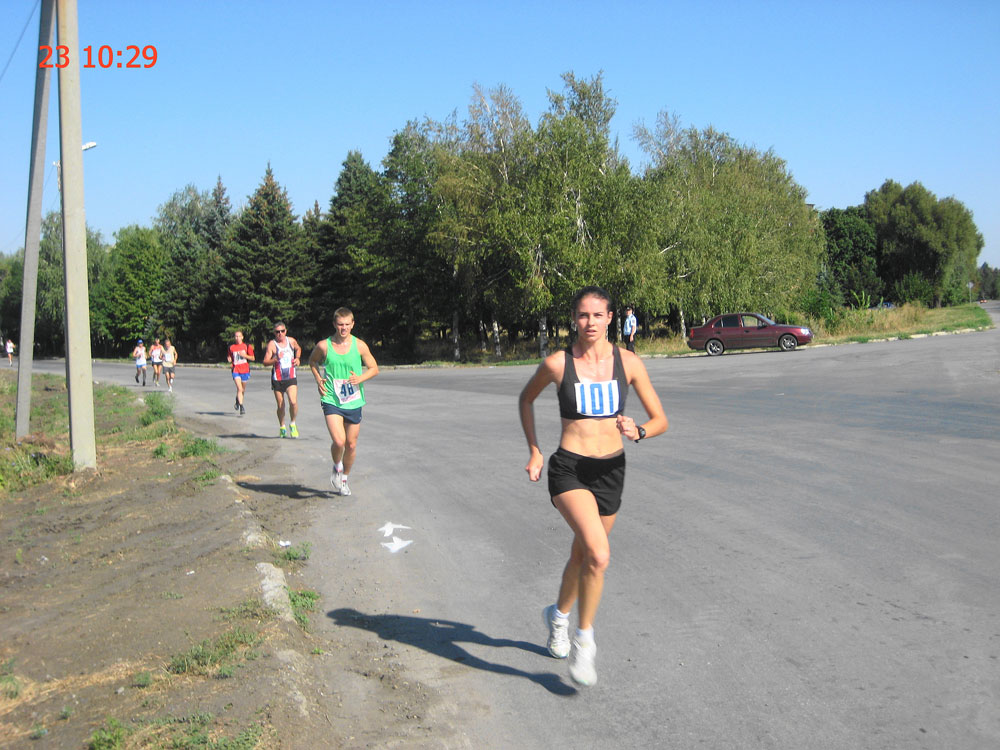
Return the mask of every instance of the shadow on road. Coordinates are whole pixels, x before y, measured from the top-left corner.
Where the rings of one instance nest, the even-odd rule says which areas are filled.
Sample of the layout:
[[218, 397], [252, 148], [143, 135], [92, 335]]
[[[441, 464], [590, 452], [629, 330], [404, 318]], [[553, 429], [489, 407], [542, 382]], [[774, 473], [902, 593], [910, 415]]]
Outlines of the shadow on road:
[[237, 485], [248, 490], [282, 496], [293, 499], [308, 499], [312, 498], [329, 499], [340, 495], [332, 490], [323, 491], [297, 484], [265, 484], [240, 481]]
[[577, 694], [576, 689], [565, 683], [559, 676], [552, 673], [530, 673], [505, 665], [484, 660], [471, 654], [458, 644], [467, 643], [496, 648], [516, 648], [549, 658], [547, 651], [541, 646], [527, 642], [493, 638], [478, 631], [472, 625], [452, 621], [390, 614], [378, 615], [369, 615], [350, 608], [330, 610], [326, 615], [337, 624], [367, 630], [377, 635], [380, 639], [395, 641], [417, 647], [440, 657], [461, 663], [472, 668], [500, 674], [523, 677], [537, 684], [554, 694], [567, 696]]

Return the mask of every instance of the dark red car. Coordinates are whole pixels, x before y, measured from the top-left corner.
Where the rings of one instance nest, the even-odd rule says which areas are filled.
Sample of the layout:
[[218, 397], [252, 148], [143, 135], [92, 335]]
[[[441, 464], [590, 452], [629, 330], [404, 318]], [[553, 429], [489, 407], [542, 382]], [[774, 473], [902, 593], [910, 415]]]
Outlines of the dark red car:
[[798, 345], [811, 343], [813, 336], [811, 330], [805, 327], [779, 324], [762, 315], [754, 313], [739, 313], [715, 316], [703, 326], [692, 328], [689, 333], [688, 346], [696, 350], [704, 349], [709, 355], [716, 356], [722, 354], [726, 349], [777, 347], [785, 351], [794, 350]]

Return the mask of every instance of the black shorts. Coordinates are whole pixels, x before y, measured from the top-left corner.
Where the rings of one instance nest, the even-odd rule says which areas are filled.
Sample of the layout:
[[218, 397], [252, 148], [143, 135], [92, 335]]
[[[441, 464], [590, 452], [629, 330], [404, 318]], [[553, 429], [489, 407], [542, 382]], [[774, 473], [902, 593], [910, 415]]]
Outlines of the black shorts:
[[549, 458], [548, 471], [548, 484], [550, 496], [555, 496], [571, 490], [582, 489], [590, 491], [596, 498], [599, 514], [603, 516], [615, 515], [620, 508], [625, 476], [625, 452], [609, 458], [592, 458], [569, 452], [561, 447]]
[[272, 391], [282, 392], [282, 393], [286, 392], [287, 388], [291, 386], [297, 386], [297, 377], [279, 381], [272, 378], [271, 383]]
[[362, 420], [362, 408], [348, 409], [344, 409], [334, 404], [321, 401], [321, 405], [324, 415], [328, 416], [333, 415], [341, 416], [345, 422], [356, 424], [360, 424]]

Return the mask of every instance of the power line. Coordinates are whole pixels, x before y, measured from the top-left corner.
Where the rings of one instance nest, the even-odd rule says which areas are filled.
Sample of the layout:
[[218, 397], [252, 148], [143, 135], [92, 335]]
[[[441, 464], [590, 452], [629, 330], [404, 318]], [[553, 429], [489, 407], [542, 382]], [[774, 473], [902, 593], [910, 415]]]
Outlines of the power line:
[[27, 29], [35, 13], [40, 4], [41, 0], [36, 0], [36, 1], [28, 17], [6, 64], [2, 72], [0, 72], [0, 81], [1, 83], [13, 59]]

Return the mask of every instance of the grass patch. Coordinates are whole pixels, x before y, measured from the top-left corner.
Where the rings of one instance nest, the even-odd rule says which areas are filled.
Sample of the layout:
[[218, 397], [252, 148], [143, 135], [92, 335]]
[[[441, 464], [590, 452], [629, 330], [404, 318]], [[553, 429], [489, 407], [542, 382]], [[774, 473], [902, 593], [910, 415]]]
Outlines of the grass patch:
[[297, 623], [305, 630], [309, 631], [309, 626], [308, 613], [315, 611], [319, 600], [320, 596], [317, 592], [310, 590], [303, 590], [295, 591], [286, 588], [289, 598], [293, 615]]
[[146, 409], [140, 416], [139, 421], [142, 426], [148, 426], [156, 422], [166, 420], [172, 418], [172, 403], [163, 393], [155, 392], [150, 392], [144, 399]]
[[185, 652], [172, 657], [166, 671], [175, 674], [207, 674], [209, 669], [237, 659], [263, 639], [257, 632], [238, 626], [213, 639], [206, 639]]
[[193, 481], [200, 486], [205, 486], [212, 483], [221, 476], [221, 472], [217, 469], [213, 468], [207, 470], [201, 474], [193, 477]]
[[154, 449], [152, 454], [154, 458], [167, 458], [171, 455], [171, 451], [169, 447], [166, 443], [161, 443]]
[[206, 457], [215, 455], [226, 451], [213, 439], [208, 439], [194, 436], [185, 433], [182, 446], [178, 453], [179, 457], [183, 458], [196, 457]]
[[288, 561], [293, 562], [304, 561], [308, 560], [311, 554], [311, 544], [308, 542], [304, 542], [299, 545], [295, 545], [282, 549], [275, 554], [279, 562], [284, 562]]
[[14, 674], [13, 669], [14, 663], [12, 659], [0, 664], [0, 695], [8, 699], [13, 700], [19, 697], [21, 692], [21, 684]]
[[133, 676], [132, 685], [134, 687], [143, 689], [151, 686], [153, 681], [152, 675], [149, 671], [144, 671]]
[[218, 737], [218, 731], [214, 731], [215, 718], [210, 712], [178, 717], [167, 717], [138, 722], [131, 728], [117, 719], [108, 718], [103, 726], [94, 731], [87, 746], [91, 750], [123, 750], [142, 747], [167, 748], [178, 750], [251, 750], [257, 747], [263, 734], [263, 728], [257, 724], [250, 725], [234, 737]]
[[93, 732], [88, 745], [89, 750], [124, 750], [130, 731], [120, 722], [110, 717], [104, 725]]
[[224, 621], [231, 621], [239, 619], [260, 622], [271, 619], [275, 616], [275, 611], [259, 599], [248, 599], [232, 608], [224, 608], [221, 610]]

